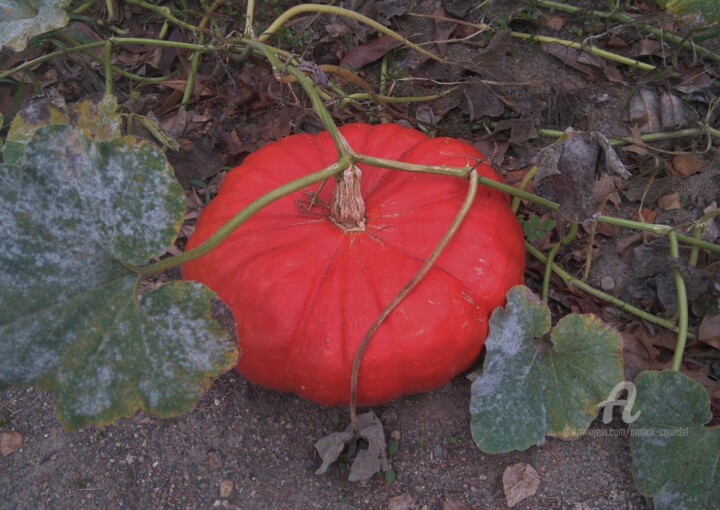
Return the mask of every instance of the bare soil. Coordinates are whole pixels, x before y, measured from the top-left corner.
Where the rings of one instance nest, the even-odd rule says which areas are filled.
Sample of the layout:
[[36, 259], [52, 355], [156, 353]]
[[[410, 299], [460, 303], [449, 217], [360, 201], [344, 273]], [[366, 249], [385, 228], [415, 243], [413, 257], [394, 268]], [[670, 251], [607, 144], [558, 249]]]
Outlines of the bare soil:
[[347, 422], [347, 410], [320, 407], [293, 395], [281, 394], [251, 385], [234, 372], [221, 377], [191, 414], [165, 421], [140, 415], [102, 429], [92, 428], [72, 433], [64, 432], [54, 419], [51, 399], [35, 390], [11, 390], [2, 394], [2, 415], [7, 421], [5, 427], [22, 433], [22, 449], [0, 460], [0, 509], [89, 509], [152, 508], [323, 509], [440, 509], [447, 500], [464, 504], [473, 509], [507, 509], [502, 482], [503, 469], [520, 461], [532, 465], [541, 477], [539, 492], [513, 508], [528, 509], [545, 508], [575, 510], [650, 509], [633, 487], [627, 438], [621, 437], [627, 427], [618, 420], [606, 425], [595, 421], [588, 435], [576, 441], [549, 440], [545, 445], [506, 455], [485, 455], [473, 444], [469, 431], [469, 381], [462, 376], [435, 392], [403, 398], [373, 410], [381, 417], [387, 433], [400, 432], [400, 450], [392, 465], [398, 476], [390, 486], [378, 475], [366, 482], [348, 483], [348, 471], [334, 465], [324, 476], [313, 474], [321, 463], [312, 446], [319, 437]]

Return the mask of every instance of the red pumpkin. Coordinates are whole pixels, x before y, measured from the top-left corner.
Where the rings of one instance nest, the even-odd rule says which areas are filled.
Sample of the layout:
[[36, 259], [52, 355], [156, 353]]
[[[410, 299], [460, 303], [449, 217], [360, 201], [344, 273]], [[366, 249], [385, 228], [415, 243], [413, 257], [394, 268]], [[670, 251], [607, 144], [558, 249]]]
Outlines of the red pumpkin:
[[[230, 306], [236, 319], [241, 356], [237, 369], [253, 383], [284, 391], [291, 391], [324, 405], [340, 405], [349, 403], [351, 368], [358, 345], [383, 309], [415, 275], [452, 222], [467, 194], [468, 181], [452, 177], [389, 170], [362, 166], [361, 192], [367, 209], [365, 231], [345, 231], [329, 218], [335, 183], [330, 178], [308, 212], [312, 192], [318, 192], [319, 184], [280, 199], [258, 212], [210, 254], [184, 265], [183, 278], [205, 283]], [[504, 194], [481, 186], [469, 215], [429, 273], [380, 326], [363, 357], [359, 376], [358, 405], [377, 405], [406, 394], [428, 391], [443, 386], [475, 361], [487, 336], [488, 318], [493, 309], [504, 304], [506, 291], [523, 281], [525, 255], [523, 234]], [[228, 173], [216, 197], [202, 213], [187, 249], [200, 245], [249, 203], [279, 186], [326, 167], [337, 160], [337, 151], [327, 132], [316, 135], [294, 135], [267, 146], [247, 157], [243, 164]], [[419, 132], [395, 125], [354, 124], [339, 129], [356, 153], [411, 163], [457, 167], [476, 166], [479, 175], [501, 181], [480, 152], [465, 143], [446, 138], [431, 139]]]

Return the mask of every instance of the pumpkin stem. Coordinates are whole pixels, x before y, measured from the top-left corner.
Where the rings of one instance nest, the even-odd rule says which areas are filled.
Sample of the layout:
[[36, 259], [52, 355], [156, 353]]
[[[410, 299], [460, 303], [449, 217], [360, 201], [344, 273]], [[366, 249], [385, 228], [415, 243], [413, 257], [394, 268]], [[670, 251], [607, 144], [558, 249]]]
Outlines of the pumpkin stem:
[[331, 210], [330, 220], [343, 230], [348, 232], [359, 231], [364, 231], [366, 223], [365, 212], [365, 205], [362, 197], [360, 188], [361, 176], [361, 171], [354, 163], [335, 178], [335, 190]]

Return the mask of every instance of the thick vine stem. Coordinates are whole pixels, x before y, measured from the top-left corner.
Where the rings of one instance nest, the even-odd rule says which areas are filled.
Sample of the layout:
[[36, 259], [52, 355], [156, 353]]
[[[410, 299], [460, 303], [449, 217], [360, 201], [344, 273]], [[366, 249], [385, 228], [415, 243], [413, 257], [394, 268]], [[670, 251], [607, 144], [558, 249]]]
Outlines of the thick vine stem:
[[319, 117], [321, 121], [333, 140], [339, 153], [340, 157], [347, 156], [352, 156], [353, 152], [344, 138], [340, 133], [332, 118], [315, 89], [314, 85], [308, 77], [294, 65], [283, 65], [273, 52], [271, 47], [256, 41], [248, 41], [248, 46], [260, 50], [271, 64], [278, 80], [282, 82], [280, 74], [282, 69], [293, 76], [303, 88], [310, 98], [315, 112]]
[[[674, 371], [679, 372], [681, 365], [687, 338], [688, 318], [688, 303], [686, 286], [679, 267], [675, 266], [673, 270], [674, 279], [676, 287], [678, 303], [678, 329], [677, 342], [671, 368]], [[670, 248], [670, 255], [672, 260], [677, 262], [679, 259], [679, 246], [677, 237], [674, 232], [670, 232], [669, 236]]]
[[419, 53], [427, 57], [444, 63], [444, 60], [436, 55], [409, 41], [400, 35], [381, 24], [363, 15], [351, 10], [335, 6], [312, 4], [302, 4], [291, 8], [286, 11], [280, 16], [258, 37], [258, 42], [264, 42], [292, 17], [302, 14], [309, 13], [321, 13], [338, 15], [349, 18], [364, 24], [400, 42]]
[[[511, 31], [511, 37], [537, 42], [552, 44], [556, 44], [587, 52], [600, 57], [625, 65], [645, 71], [652, 71], [657, 70], [655, 66], [606, 51], [591, 45], [587, 45], [553, 37]], [[418, 14], [413, 14], [414, 16], [435, 19], [435, 20], [448, 21], [459, 24], [476, 28], [480, 31], [490, 31], [494, 29], [491, 26], [483, 23], [473, 23], [441, 16]]]
[[452, 223], [431, 254], [414, 277], [395, 297], [387, 306], [369, 329], [359, 346], [354, 357], [351, 376], [350, 413], [353, 437], [357, 437], [359, 433], [357, 419], [357, 394], [359, 374], [363, 356], [374, 335], [384, 321], [411, 291], [423, 280], [459, 229], [473, 204], [479, 184], [479, 177], [476, 171], [472, 170], [469, 176], [469, 188], [465, 199]]
[[720, 55], [694, 43], [693, 41], [679, 37], [663, 29], [653, 27], [630, 16], [619, 12], [606, 12], [594, 10], [589, 11], [583, 8], [570, 5], [562, 2], [558, 2], [550, 0], [538, 0], [537, 5], [555, 10], [576, 14], [581, 12], [585, 12], [593, 16], [605, 19], [611, 19], [634, 26], [639, 25], [644, 29], [658, 37], [660, 40], [669, 41], [684, 47], [694, 52], [702, 53], [703, 55], [716, 61], [720, 61]]
[[578, 223], [574, 222], [570, 225], [570, 229], [563, 239], [557, 242], [550, 251], [547, 258], [542, 287], [542, 300], [544, 303], [548, 303], [549, 291], [549, 285], [552, 272], [552, 266], [557, 255], [561, 247], [569, 244], [575, 240], [577, 236], [579, 228]]
[[[645, 311], [593, 287], [583, 281], [576, 278], [556, 264], [552, 263], [551, 266], [554, 273], [558, 275], [567, 286], [575, 287], [589, 294], [615, 306], [622, 311], [627, 312], [651, 323], [656, 324], [678, 334], [679, 330], [677, 325], [670, 321], [653, 315]], [[548, 258], [544, 255], [536, 248], [526, 241], [525, 245], [527, 252], [544, 264], [547, 263]], [[695, 338], [693, 334], [687, 333], [688, 338]]]
[[319, 171], [295, 180], [279, 187], [257, 199], [237, 214], [229, 221], [219, 229], [212, 236], [199, 246], [187, 252], [159, 261], [144, 268], [140, 271], [139, 276], [144, 277], [160, 273], [169, 269], [174, 268], [205, 255], [219, 245], [239, 227], [259, 211], [271, 203], [289, 194], [302, 189], [312, 184], [323, 181], [338, 174], [347, 168], [350, 164], [347, 158], [340, 158], [337, 162]]
[[[698, 221], [694, 229], [694, 239], [700, 241], [705, 230], [710, 222], [715, 218], [720, 216], [720, 209], [716, 209], [707, 213], [702, 217]], [[693, 267], [697, 265], [699, 254], [699, 246], [692, 246], [688, 264]]]

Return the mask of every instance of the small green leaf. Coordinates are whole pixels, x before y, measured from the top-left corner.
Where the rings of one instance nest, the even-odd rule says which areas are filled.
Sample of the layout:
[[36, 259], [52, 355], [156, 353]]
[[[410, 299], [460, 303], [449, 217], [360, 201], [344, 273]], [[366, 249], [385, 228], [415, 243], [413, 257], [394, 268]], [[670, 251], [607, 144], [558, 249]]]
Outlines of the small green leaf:
[[388, 456], [391, 461], [398, 453], [399, 451], [399, 441], [395, 440], [391, 440], [388, 444]]
[[10, 126], [3, 155], [5, 164], [14, 165], [21, 165], [27, 143], [31, 140], [35, 132], [40, 128], [51, 125], [72, 125], [83, 130], [87, 136], [97, 141], [110, 141], [120, 136], [121, 116], [116, 113], [117, 107], [117, 101], [114, 96], [101, 94], [89, 96], [78, 102], [67, 105], [61, 96], [51, 94], [28, 99], [17, 113]]
[[231, 315], [207, 288], [188, 282], [175, 282], [138, 298], [137, 275], [130, 267], [162, 255], [174, 241], [184, 216], [184, 195], [162, 153], [150, 143], [129, 136], [96, 143], [83, 130], [64, 125], [50, 125], [35, 131], [25, 150], [22, 167], [0, 165], [0, 217], [0, 388], [9, 384], [34, 385], [53, 393], [57, 401], [59, 421], [72, 430], [91, 423], [106, 424], [135, 413], [139, 408], [164, 418], [190, 410], [213, 376], [233, 366], [237, 356], [232, 321], [219, 319]]
[[556, 222], [553, 220], [549, 219], [541, 221], [540, 217], [532, 213], [528, 219], [522, 222], [522, 228], [526, 237], [529, 242], [544, 240], [548, 238], [551, 231], [555, 228]]
[[3, 19], [0, 23], [0, 51], [6, 48], [16, 51], [21, 51], [25, 49], [30, 38], [65, 26], [68, 22], [68, 16], [63, 7], [69, 2], [65, 0], [36, 0], [32, 2], [25, 0], [0, 0], [0, 11]]
[[679, 373], [670, 371], [646, 372], [639, 374], [635, 381], [637, 393], [633, 411], [640, 413], [637, 419], [630, 424], [630, 443], [633, 459], [633, 473], [637, 488], [642, 493], [653, 497], [655, 510], [672, 510], [680, 508], [716, 510], [720, 497], [720, 427], [705, 428], [712, 417], [708, 395], [700, 384]]
[[588, 427], [598, 412], [597, 405], [605, 400], [615, 385], [623, 379], [620, 335], [593, 315], [569, 315], [560, 320], [551, 334], [552, 345], [542, 338], [550, 331], [551, 317], [549, 309], [526, 287], [519, 286], [509, 290], [507, 307], [493, 311], [490, 321], [490, 332], [486, 342], [487, 353], [481, 375], [473, 382], [470, 407], [472, 437], [481, 450], [488, 453], [498, 453], [526, 449], [531, 445], [544, 443], [545, 436], [575, 437]]

